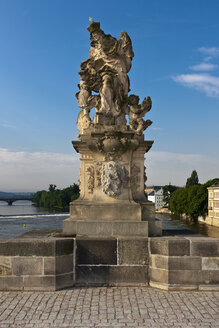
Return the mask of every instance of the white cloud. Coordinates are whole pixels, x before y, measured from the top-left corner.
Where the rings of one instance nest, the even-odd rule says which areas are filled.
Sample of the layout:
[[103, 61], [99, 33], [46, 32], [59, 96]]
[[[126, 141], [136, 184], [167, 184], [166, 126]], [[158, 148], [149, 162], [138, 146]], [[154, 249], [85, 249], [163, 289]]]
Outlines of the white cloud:
[[187, 74], [179, 74], [172, 77], [174, 81], [183, 85], [197, 90], [203, 92], [210, 97], [217, 97], [219, 94], [219, 77], [208, 74], [203, 72], [213, 71], [218, 68], [218, 64], [213, 64], [208, 61], [218, 56], [219, 56], [219, 48], [213, 47], [199, 47], [198, 51], [205, 55], [204, 62], [196, 65], [190, 66], [189, 68], [197, 72], [199, 71], [201, 73]]
[[45, 152], [14, 152], [4, 148], [0, 148], [0, 190], [4, 191], [34, 191], [48, 188], [49, 184], [56, 184], [60, 189], [68, 186], [75, 182], [77, 182], [79, 173], [79, 167], [80, 163], [78, 154], [47, 153]]
[[198, 50], [198, 51], [207, 56], [208, 56], [206, 59], [206, 60], [210, 60], [211, 59], [218, 56], [219, 54], [219, 48], [213, 47], [200, 47]]
[[194, 70], [195, 71], [212, 71], [216, 69], [217, 69], [218, 65], [217, 65], [210, 63], [203, 62], [203, 63], [198, 64], [190, 67], [190, 69]]
[[146, 157], [147, 177], [148, 175], [147, 185], [165, 185], [170, 183], [181, 186], [185, 185], [187, 179], [191, 174], [194, 169], [198, 172], [199, 179], [202, 184], [211, 179], [219, 177], [219, 173], [218, 169], [219, 165], [219, 157], [215, 157], [198, 154], [185, 154], [166, 152], [158, 152], [150, 151]]
[[[58, 188], [64, 188], [78, 181], [80, 162], [78, 154], [47, 153], [43, 152], [15, 152], [4, 148], [0, 148], [0, 191], [35, 191], [44, 189], [48, 189], [49, 184], [56, 184]], [[146, 163], [148, 180], [146, 185], [164, 185], [170, 183], [178, 185], [184, 185], [187, 179], [191, 174], [192, 170], [196, 169], [198, 173], [201, 182], [205, 182], [210, 179], [218, 177], [219, 157], [210, 157], [198, 154], [183, 154], [167, 152], [160, 152], [150, 151], [146, 156]]]
[[185, 86], [204, 92], [207, 96], [214, 97], [219, 95], [219, 77], [215, 77], [211, 75], [207, 74], [182, 74], [172, 77], [172, 78], [175, 82], [183, 84]]

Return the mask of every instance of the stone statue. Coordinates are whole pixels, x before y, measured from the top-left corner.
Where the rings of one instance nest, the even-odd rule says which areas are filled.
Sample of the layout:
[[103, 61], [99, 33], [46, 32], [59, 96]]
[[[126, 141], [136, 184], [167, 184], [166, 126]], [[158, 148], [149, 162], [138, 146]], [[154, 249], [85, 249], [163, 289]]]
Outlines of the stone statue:
[[[131, 40], [129, 36], [126, 32], [122, 31], [118, 40], [110, 35], [103, 32], [100, 28], [100, 23], [91, 21], [87, 29], [90, 32], [91, 46], [88, 59], [82, 62], [79, 73], [80, 75], [79, 91], [76, 95], [78, 102], [78, 106], [82, 109], [78, 117], [77, 127], [80, 133], [96, 124], [111, 125], [126, 125], [126, 120], [125, 115], [129, 114], [129, 122], [131, 130], [135, 131], [137, 135], [142, 135], [143, 131], [153, 123], [149, 120], [145, 121], [143, 117], [151, 108], [152, 103], [150, 97], [144, 98], [143, 102], [139, 105], [139, 97], [135, 95], [127, 96], [130, 89], [130, 85], [129, 78], [127, 74], [131, 67], [132, 59], [134, 55]], [[94, 106], [96, 110], [96, 114], [92, 122], [89, 115], [90, 111]]]
[[[148, 226], [147, 220], [151, 220], [151, 216], [153, 212], [153, 206], [145, 197], [145, 161], [144, 154], [148, 152], [154, 141], [144, 140], [143, 132], [153, 122], [144, 119], [145, 114], [150, 111], [152, 104], [150, 96], [146, 98], [139, 104], [139, 97], [133, 94], [129, 95], [130, 85], [128, 74], [130, 70], [134, 54], [130, 37], [126, 32], [122, 31], [118, 40], [100, 29], [100, 23], [91, 21], [87, 29], [90, 33], [90, 49], [88, 59], [82, 62], [79, 73], [80, 77], [79, 90], [76, 95], [78, 101], [78, 105], [81, 109], [78, 116], [77, 127], [80, 132], [78, 136], [79, 141], [72, 141], [75, 150], [81, 154], [80, 183], [80, 197], [70, 204], [70, 218], [65, 220], [63, 224], [63, 231], [67, 234], [86, 234], [84, 222], [87, 221], [96, 228], [92, 230], [94, 234], [101, 229], [107, 234], [120, 235], [123, 228], [125, 235], [133, 232], [133, 223], [139, 222], [142, 228], [139, 233], [145, 234], [145, 230]], [[95, 107], [95, 115], [91, 120], [90, 111]], [[121, 221], [122, 225], [113, 224], [117, 221]], [[128, 116], [129, 122], [125, 121]], [[152, 223], [150, 221], [150, 230]]]
[[[119, 40], [118, 40], [110, 35], [106, 35], [100, 28], [100, 23], [96, 22], [92, 22], [88, 27], [88, 31], [90, 32], [91, 46], [88, 59], [82, 62], [79, 73], [81, 78], [79, 86], [79, 91], [76, 95], [78, 100], [78, 104], [84, 111], [88, 111], [88, 115], [91, 108], [95, 106], [97, 115], [94, 122], [108, 125], [117, 124], [126, 124], [125, 114], [128, 114], [128, 94], [130, 85], [129, 78], [127, 74], [131, 67], [131, 62], [134, 55], [130, 38], [126, 32], [121, 32]], [[99, 95], [93, 95], [92, 92], [99, 93]]]
[[129, 112], [130, 128], [135, 131], [136, 131], [137, 135], [142, 135], [143, 131], [149, 126], [152, 124], [152, 121], [150, 120], [145, 121], [142, 117], [144, 117], [146, 113], [150, 110], [152, 106], [152, 102], [150, 97], [144, 98], [143, 102], [141, 104], [137, 104], [139, 103], [139, 97], [135, 95], [130, 95], [128, 100], [129, 104]]

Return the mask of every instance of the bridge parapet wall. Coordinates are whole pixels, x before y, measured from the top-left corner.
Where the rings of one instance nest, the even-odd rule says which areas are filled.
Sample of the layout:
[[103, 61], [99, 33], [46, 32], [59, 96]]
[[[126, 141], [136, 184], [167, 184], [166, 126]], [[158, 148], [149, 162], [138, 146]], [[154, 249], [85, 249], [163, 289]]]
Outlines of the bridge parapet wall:
[[164, 237], [160, 238], [151, 238], [149, 242], [149, 254], [150, 262], [149, 266], [150, 286], [168, 290], [182, 290], [193, 289], [206, 290], [219, 289], [219, 239], [207, 237]]
[[125, 237], [103, 238], [76, 237], [55, 237], [47, 231], [43, 233], [38, 231], [33, 238], [33, 231], [22, 237], [10, 240], [0, 240], [0, 290], [56, 290], [76, 286], [149, 286], [169, 290], [219, 290], [219, 240], [215, 238], [201, 237], [160, 237], [146, 238], [133, 236]]

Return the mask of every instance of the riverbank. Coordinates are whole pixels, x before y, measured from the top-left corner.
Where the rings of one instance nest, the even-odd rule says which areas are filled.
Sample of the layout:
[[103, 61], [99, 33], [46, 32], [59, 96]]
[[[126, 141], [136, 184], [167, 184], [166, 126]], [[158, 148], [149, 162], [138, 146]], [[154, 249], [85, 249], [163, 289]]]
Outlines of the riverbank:
[[[198, 223], [203, 224], [214, 227], [214, 228], [219, 229], [219, 219], [216, 219], [212, 217], [206, 216], [199, 216], [197, 220]], [[188, 223], [194, 222], [188, 215], [184, 214], [180, 215], [177, 215], [180, 221], [181, 220], [184, 222], [190, 222]], [[174, 212], [173, 214], [168, 208], [162, 208], [154, 212], [157, 213], [164, 214], [168, 214], [174, 216]]]

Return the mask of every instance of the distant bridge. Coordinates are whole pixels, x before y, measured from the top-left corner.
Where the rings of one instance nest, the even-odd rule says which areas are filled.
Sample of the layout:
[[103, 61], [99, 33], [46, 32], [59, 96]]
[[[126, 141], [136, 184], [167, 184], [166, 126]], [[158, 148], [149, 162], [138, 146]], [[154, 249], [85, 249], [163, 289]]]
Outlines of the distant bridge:
[[33, 197], [31, 196], [24, 196], [20, 195], [22, 196], [18, 196], [4, 197], [0, 197], [0, 201], [4, 201], [8, 203], [8, 205], [12, 205], [15, 201], [24, 200], [32, 201]]

